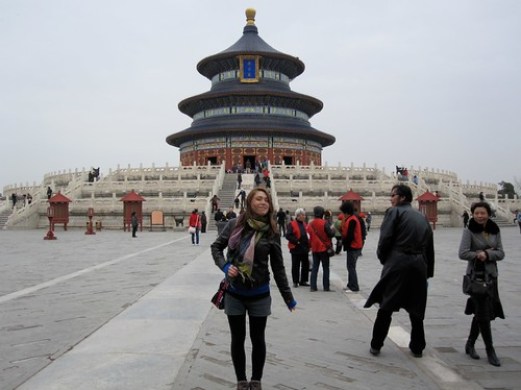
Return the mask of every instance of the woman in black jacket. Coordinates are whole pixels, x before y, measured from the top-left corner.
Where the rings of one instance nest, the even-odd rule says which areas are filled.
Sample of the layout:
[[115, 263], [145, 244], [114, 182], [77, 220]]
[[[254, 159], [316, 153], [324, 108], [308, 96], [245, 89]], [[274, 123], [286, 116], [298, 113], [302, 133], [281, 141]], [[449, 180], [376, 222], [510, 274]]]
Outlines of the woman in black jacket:
[[[212, 254], [215, 263], [224, 273], [230, 284], [225, 296], [224, 305], [231, 333], [231, 354], [237, 380], [237, 389], [261, 389], [261, 381], [266, 355], [265, 330], [268, 316], [271, 312], [270, 279], [269, 265], [273, 273], [276, 284], [289, 310], [293, 311], [296, 304], [289, 286], [284, 266], [279, 233], [273, 215], [273, 206], [270, 195], [265, 189], [257, 187], [248, 194], [245, 212], [235, 219], [230, 220], [220, 235], [211, 246]], [[248, 384], [246, 373], [245, 339], [246, 335], [246, 312], [249, 317], [250, 338], [252, 342], [252, 371], [251, 380]], [[227, 257], [224, 256], [224, 251], [228, 246]]]
[[496, 262], [502, 260], [505, 256], [502, 245], [500, 231], [496, 223], [489, 219], [491, 214], [490, 205], [486, 202], [476, 202], [471, 207], [472, 217], [469, 222], [468, 229], [464, 229], [459, 249], [459, 258], [468, 262], [466, 274], [470, 276], [474, 272], [483, 273], [485, 280], [489, 282], [488, 292], [483, 295], [471, 294], [467, 301], [465, 314], [474, 316], [472, 320], [469, 336], [464, 350], [471, 358], [476, 359], [480, 358], [475, 349], [475, 342], [480, 332], [485, 343], [488, 360], [491, 365], [500, 366], [500, 362], [496, 355], [493, 345], [491, 329], [491, 321], [497, 317], [505, 319], [498, 292], [497, 279], [498, 274]]

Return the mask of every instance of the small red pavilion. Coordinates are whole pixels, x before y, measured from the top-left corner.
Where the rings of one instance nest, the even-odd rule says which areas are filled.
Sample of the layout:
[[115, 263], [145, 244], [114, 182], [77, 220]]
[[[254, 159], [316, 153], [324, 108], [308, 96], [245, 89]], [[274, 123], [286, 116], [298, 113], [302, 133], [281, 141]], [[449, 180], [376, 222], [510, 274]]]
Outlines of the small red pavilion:
[[57, 224], [64, 224], [64, 230], [67, 231], [67, 225], [69, 222], [69, 204], [72, 200], [59, 192], [58, 192], [48, 200], [49, 206], [53, 208], [53, 212], [52, 225], [51, 229], [54, 230], [54, 226]]
[[359, 194], [355, 192], [350, 189], [350, 190], [341, 197], [338, 199], [343, 202], [345, 201], [349, 201], [353, 203], [353, 207], [360, 213], [362, 213], [361, 206], [361, 201], [365, 199], [359, 195]]
[[124, 231], [131, 230], [131, 216], [134, 211], [138, 219], [139, 225], [139, 230], [142, 231], [143, 217], [143, 203], [145, 199], [133, 190], [120, 199], [123, 201], [123, 223]]
[[433, 224], [433, 229], [435, 230], [435, 226], [438, 219], [437, 210], [437, 202], [439, 201], [439, 197], [432, 193], [427, 191], [423, 194], [417, 197], [417, 200], [419, 204], [419, 211], [424, 214], [429, 222]]

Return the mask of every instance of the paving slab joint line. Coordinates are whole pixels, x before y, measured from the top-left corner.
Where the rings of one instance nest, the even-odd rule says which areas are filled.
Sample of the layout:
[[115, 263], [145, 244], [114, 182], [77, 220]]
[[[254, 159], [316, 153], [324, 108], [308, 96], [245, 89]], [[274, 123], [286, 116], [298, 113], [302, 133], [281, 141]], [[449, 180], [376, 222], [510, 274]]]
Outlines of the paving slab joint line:
[[[411, 359], [422, 371], [439, 385], [441, 389], [448, 390], [478, 390], [483, 388], [471, 380], [465, 379], [456, 371], [447, 366], [435, 351], [431, 349], [425, 350], [422, 358], [415, 358], [411, 355]], [[344, 294], [355, 309], [368, 319], [374, 324], [374, 312], [377, 310], [374, 306], [370, 308], [361, 308], [357, 303], [366, 299], [359, 293], [354, 294]], [[404, 344], [404, 335], [408, 340], [411, 334], [401, 327], [395, 326], [394, 329], [399, 328], [398, 332], [389, 332], [388, 339], [396, 345], [399, 350], [403, 350], [405, 354], [410, 354], [408, 347], [408, 342]]]

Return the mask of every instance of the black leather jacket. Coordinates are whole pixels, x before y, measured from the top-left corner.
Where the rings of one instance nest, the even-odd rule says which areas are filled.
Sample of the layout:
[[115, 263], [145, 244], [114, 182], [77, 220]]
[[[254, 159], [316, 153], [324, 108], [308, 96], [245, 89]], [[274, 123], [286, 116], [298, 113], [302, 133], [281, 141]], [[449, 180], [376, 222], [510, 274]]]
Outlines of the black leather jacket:
[[[254, 281], [251, 287], [255, 288], [270, 282], [270, 274], [268, 260], [272, 270], [276, 284], [286, 304], [293, 300], [293, 296], [287, 280], [281, 247], [280, 235], [276, 234], [271, 237], [264, 235], [258, 242], [255, 247], [255, 251], [253, 267], [251, 276]], [[237, 223], [237, 218], [229, 221], [217, 239], [211, 246], [212, 256], [216, 265], [222, 270], [228, 262], [224, 255], [224, 251], [228, 246], [228, 242], [230, 235]], [[241, 281], [237, 279], [233, 282], [236, 287], [240, 289], [247, 289], [247, 286], [241, 285]], [[247, 225], [245, 231], [250, 230]], [[228, 247], [227, 254], [230, 250]]]

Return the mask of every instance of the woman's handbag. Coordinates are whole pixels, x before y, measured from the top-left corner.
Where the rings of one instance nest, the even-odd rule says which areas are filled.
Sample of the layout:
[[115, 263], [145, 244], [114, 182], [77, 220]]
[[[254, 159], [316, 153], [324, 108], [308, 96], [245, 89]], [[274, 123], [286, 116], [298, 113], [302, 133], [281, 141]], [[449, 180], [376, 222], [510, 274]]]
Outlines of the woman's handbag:
[[224, 299], [225, 293], [229, 285], [229, 282], [225, 279], [224, 279], [220, 282], [218, 290], [213, 296], [210, 301], [214, 304], [214, 306], [220, 310], [224, 309]]
[[470, 275], [466, 274], [463, 277], [462, 289], [464, 294], [469, 295], [482, 296], [488, 294], [492, 285], [492, 283], [486, 279], [484, 272], [478, 273], [474, 271]]
[[188, 233], [191, 234], [195, 234], [196, 232], [196, 227], [192, 226], [191, 225], [188, 229]]
[[327, 253], [329, 257], [331, 257], [335, 255], [336, 253], [332, 245], [327, 248]]

